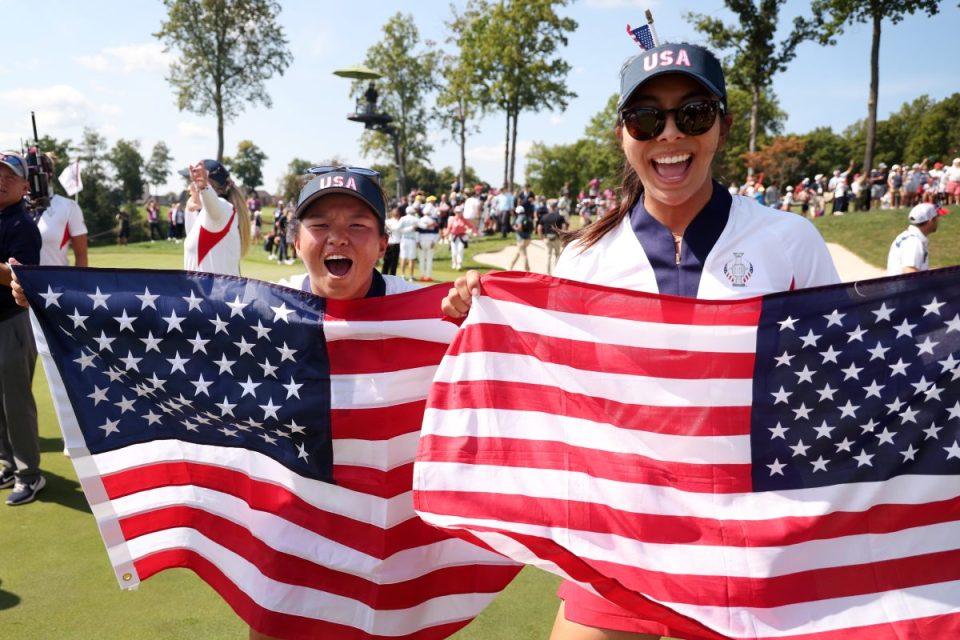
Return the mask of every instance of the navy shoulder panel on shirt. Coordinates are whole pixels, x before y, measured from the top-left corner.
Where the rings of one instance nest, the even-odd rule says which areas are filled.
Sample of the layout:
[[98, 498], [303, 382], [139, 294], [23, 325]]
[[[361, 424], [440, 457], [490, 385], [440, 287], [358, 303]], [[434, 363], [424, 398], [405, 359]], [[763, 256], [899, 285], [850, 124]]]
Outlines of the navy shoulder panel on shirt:
[[680, 264], [676, 264], [676, 252], [672, 232], [645, 209], [642, 196], [630, 213], [631, 225], [638, 240], [654, 271], [659, 293], [696, 298], [704, 263], [725, 228], [729, 218], [732, 198], [726, 188], [714, 181], [710, 200], [691, 222], [685, 231], [681, 245]]

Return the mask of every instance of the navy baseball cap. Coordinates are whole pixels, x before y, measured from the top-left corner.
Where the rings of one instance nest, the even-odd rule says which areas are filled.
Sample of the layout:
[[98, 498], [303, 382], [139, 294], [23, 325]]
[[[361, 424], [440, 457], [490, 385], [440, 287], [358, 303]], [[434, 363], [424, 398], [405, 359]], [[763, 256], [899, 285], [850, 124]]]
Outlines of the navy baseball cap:
[[21, 155], [12, 151], [0, 152], [0, 163], [7, 166], [20, 178], [26, 179], [28, 171], [25, 161]]
[[[229, 172], [223, 164], [216, 160], [210, 159], [205, 159], [203, 164], [208, 173], [209, 179], [220, 185], [226, 185], [230, 177]], [[179, 174], [186, 178], [190, 177], [189, 167], [179, 171]]]
[[386, 207], [383, 192], [379, 185], [377, 172], [369, 169], [349, 167], [331, 167], [315, 167], [309, 170], [316, 176], [305, 184], [300, 194], [295, 212], [296, 217], [300, 219], [311, 205], [323, 196], [335, 193], [341, 193], [357, 198], [370, 208], [381, 223], [386, 219]]
[[687, 43], [666, 43], [645, 51], [627, 60], [621, 69], [621, 87], [617, 110], [621, 110], [640, 86], [651, 79], [661, 75], [675, 73], [687, 75], [696, 80], [712, 93], [719, 97], [726, 109], [727, 99], [724, 74], [719, 60], [707, 49], [701, 46]]

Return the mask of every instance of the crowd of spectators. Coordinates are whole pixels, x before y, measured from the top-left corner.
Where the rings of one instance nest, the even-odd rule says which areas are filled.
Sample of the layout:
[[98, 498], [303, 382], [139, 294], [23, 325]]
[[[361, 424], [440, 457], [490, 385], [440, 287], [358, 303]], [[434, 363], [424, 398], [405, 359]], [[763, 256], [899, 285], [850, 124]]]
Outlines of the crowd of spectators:
[[949, 166], [939, 161], [930, 163], [928, 159], [912, 164], [894, 164], [890, 167], [882, 161], [868, 172], [854, 172], [854, 162], [843, 168], [836, 168], [830, 176], [818, 173], [812, 179], [808, 177], [795, 184], [779, 187], [773, 183], [765, 185], [763, 174], [748, 177], [743, 185], [730, 184], [730, 193], [754, 198], [765, 205], [789, 211], [794, 210], [811, 217], [818, 217], [828, 213], [838, 215], [852, 211], [856, 212], [880, 209], [910, 208], [922, 203], [941, 205], [960, 204], [960, 158], [954, 158]]

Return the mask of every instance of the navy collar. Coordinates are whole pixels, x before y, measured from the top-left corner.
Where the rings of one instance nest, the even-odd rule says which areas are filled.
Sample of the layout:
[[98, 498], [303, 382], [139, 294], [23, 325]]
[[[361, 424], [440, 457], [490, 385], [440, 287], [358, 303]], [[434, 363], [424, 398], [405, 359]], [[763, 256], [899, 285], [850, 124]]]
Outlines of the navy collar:
[[[382, 275], [376, 270], [374, 270], [370, 287], [364, 297], [366, 298], [381, 297], [386, 295], [386, 282]], [[312, 293], [312, 289], [309, 274], [303, 280], [301, 289], [306, 292]]]
[[709, 201], [690, 223], [684, 232], [680, 254], [680, 265], [676, 264], [675, 246], [672, 232], [645, 209], [642, 195], [630, 213], [631, 225], [654, 271], [659, 293], [689, 297], [696, 297], [704, 264], [728, 222], [732, 199], [728, 190], [713, 180], [713, 190]]

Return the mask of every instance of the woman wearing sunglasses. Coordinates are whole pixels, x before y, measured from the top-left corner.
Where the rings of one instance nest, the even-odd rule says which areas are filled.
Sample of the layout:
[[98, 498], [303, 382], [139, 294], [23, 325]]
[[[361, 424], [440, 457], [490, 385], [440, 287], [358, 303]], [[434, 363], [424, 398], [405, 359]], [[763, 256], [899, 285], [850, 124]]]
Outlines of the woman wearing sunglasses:
[[[840, 281], [824, 242], [814, 226], [801, 217], [762, 206], [753, 199], [729, 194], [728, 189], [713, 179], [712, 162], [727, 138], [732, 124], [721, 65], [709, 50], [692, 44], [661, 44], [628, 60], [621, 69], [621, 88], [615, 132], [626, 158], [618, 208], [595, 223], [570, 235], [553, 273], [558, 277], [641, 291], [706, 299], [732, 299]], [[568, 581], [560, 587], [561, 604], [550, 640], [645, 640], [657, 638], [667, 630], [660, 624], [619, 607]], [[463, 317], [470, 307], [473, 292], [480, 293], [479, 273], [471, 272], [458, 279], [441, 307], [451, 317]]]

